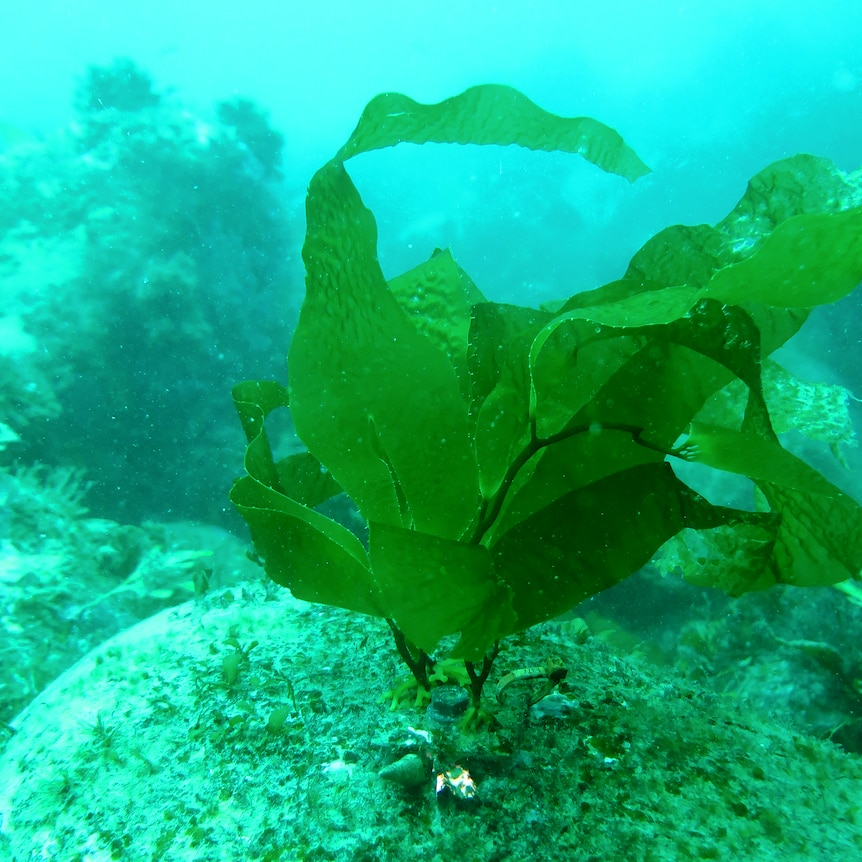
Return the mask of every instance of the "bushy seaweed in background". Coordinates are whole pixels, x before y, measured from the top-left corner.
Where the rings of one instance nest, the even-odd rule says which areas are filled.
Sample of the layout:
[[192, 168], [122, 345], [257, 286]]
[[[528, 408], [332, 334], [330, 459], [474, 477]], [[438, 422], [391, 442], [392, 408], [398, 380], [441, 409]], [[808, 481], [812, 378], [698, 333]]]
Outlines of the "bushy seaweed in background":
[[258, 106], [249, 99], [237, 97], [231, 100], [219, 103], [217, 107], [217, 116], [223, 126], [234, 130], [236, 140], [248, 148], [267, 176], [277, 176], [281, 171], [284, 140], [282, 135], [270, 127], [267, 119]]
[[98, 143], [100, 138], [110, 133], [110, 129], [117, 124], [117, 114], [131, 115], [157, 109], [162, 99], [154, 90], [152, 79], [127, 58], [120, 58], [109, 66], [91, 66], [77, 88], [74, 98], [74, 108], [82, 128], [79, 139], [82, 149], [90, 149]]
[[[822, 422], [811, 418], [810, 396], [768, 358], [800, 329], [812, 308], [848, 295], [862, 279], [862, 209], [858, 184], [825, 161], [802, 155], [764, 168], [734, 210], [716, 226], [670, 226], [644, 245], [621, 279], [538, 309], [490, 302], [446, 251], [388, 282], [377, 261], [377, 225], [344, 168], [351, 156], [406, 141], [510, 145], [577, 153], [603, 169], [634, 180], [649, 170], [614, 131], [589, 118], [565, 119], [546, 113], [515, 90], [489, 84], [433, 106], [394, 93], [372, 100], [344, 148], [312, 178], [307, 201], [306, 296], [289, 352], [289, 385], [259, 380], [235, 386], [234, 397], [248, 440], [245, 475], [235, 483], [230, 497], [247, 522], [268, 574], [299, 597], [386, 618], [421, 691], [453, 674], [435, 653], [442, 641], [472, 690], [474, 713], [501, 639], [558, 615], [635, 573], [661, 549], [663, 569], [735, 596], [779, 584], [813, 587], [858, 578], [862, 569], [862, 508], [783, 445], [778, 433], [789, 425], [822, 440]], [[307, 451], [275, 461], [265, 427], [267, 415], [287, 407]], [[317, 510], [340, 491], [353, 499], [368, 529], [356, 535]], [[696, 491], [705, 474], [737, 478], [734, 505], [717, 505]], [[833, 445], [853, 439], [847, 420]]]
[[63, 463], [84, 469], [92, 484], [89, 500], [92, 510], [123, 520], [147, 517], [221, 518], [222, 506], [211, 488], [230, 482], [230, 430], [224, 414], [230, 407], [219, 395], [242, 367], [250, 370], [269, 360], [273, 334], [283, 331], [284, 319], [268, 311], [277, 302], [284, 309], [287, 230], [277, 184], [283, 140], [253, 103], [239, 99], [219, 105], [213, 118], [197, 117], [154, 87], [152, 79], [128, 59], [90, 68], [81, 79], [75, 98], [76, 120], [65, 132], [5, 158], [0, 166], [0, 279], [7, 327], [15, 326], [24, 347], [0, 369], [1, 399], [10, 402], [7, 422], [22, 440], [13, 451], [23, 462]]
[[76, 111], [81, 115], [96, 115], [101, 111], [114, 109], [125, 112], [137, 112], [147, 108], [154, 108], [160, 103], [160, 96], [154, 91], [152, 79], [128, 58], [119, 58], [107, 67], [91, 66], [87, 71], [84, 79], [75, 96], [74, 103]]

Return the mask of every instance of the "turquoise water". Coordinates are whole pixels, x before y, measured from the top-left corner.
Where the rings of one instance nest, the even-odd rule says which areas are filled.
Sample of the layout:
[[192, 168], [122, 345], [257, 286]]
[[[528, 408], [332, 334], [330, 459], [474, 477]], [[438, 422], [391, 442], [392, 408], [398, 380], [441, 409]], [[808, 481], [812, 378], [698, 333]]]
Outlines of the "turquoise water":
[[[549, 842], [567, 832], [566, 818], [625, 808], [606, 847], [565, 839], [541, 859], [625, 852], [652, 821], [662, 849], [633, 858], [721, 858], [743, 852], [812, 859], [856, 847], [855, 793], [860, 743], [860, 597], [855, 588], [802, 590], [784, 585], [736, 598], [676, 578], [714, 585], [739, 546], [692, 542], [645, 566], [653, 550], [604, 582], [594, 574], [573, 609], [558, 599], [531, 606], [528, 626], [567, 610], [566, 618], [522, 634], [506, 621], [507, 593], [453, 601], [454, 608], [501, 614], [495, 624], [439, 619], [440, 594], [418, 577], [396, 600], [329, 584], [331, 557], [312, 579], [274, 561], [295, 539], [274, 542], [252, 515], [256, 545], [227, 497], [247, 444], [230, 391], [241, 380], [288, 380], [285, 359], [305, 297], [306, 192], [316, 170], [337, 154], [373, 96], [393, 91], [430, 105], [486, 82], [512, 86], [558, 117], [593, 117], [615, 129], [651, 170], [631, 183], [620, 166], [510, 146], [404, 145], [357, 155], [346, 167], [376, 223], [380, 272], [389, 280], [447, 248], [489, 303], [557, 311], [560, 300], [620, 279], [636, 251], [667, 225], [716, 225], [733, 209], [758, 171], [803, 152], [827, 161], [795, 160], [790, 179], [762, 181], [745, 199], [781, 200], [769, 214], [848, 212], [862, 202], [862, 10], [849, 3], [745, 3], [619, 3], [575, 3], [348, 3], [152, 4], [122, 11], [102, 2], [25, 4], [3, 13], [0, 45], [0, 460], [1, 742], [20, 739], [63, 699], [49, 686], [83, 655], [102, 668], [145, 620], [163, 647], [120, 663], [131, 675], [70, 707], [69, 735], [89, 727], [101, 748], [65, 748], [59, 728], [40, 781], [66, 792], [100, 764], [122, 769], [129, 788], [160, 765], [120, 745], [123, 686], [141, 684], [140, 667], [152, 659], [158, 687], [140, 694], [147, 719], [218, 756], [219, 770], [245, 769], [251, 750], [274, 761], [286, 745], [299, 783], [280, 800], [293, 814], [270, 823], [257, 807], [249, 858], [401, 858], [394, 846], [422, 833], [423, 852], [454, 853], [478, 810], [425, 786], [382, 790], [377, 773], [433, 737], [423, 755], [445, 774], [470, 757], [490, 805], [509, 789], [508, 819], [530, 799], [528, 825]], [[383, 415], [393, 377], [371, 386], [361, 363], [387, 368], [384, 346], [339, 352], [381, 309], [358, 304], [355, 320], [335, 306], [355, 299], [344, 287], [326, 300], [341, 334], [322, 355], [371, 404], [359, 430], [334, 409], [297, 434], [281, 410], [266, 425], [276, 460], [311, 448], [355, 499], [315, 486], [315, 471], [290, 474], [355, 560], [363, 560], [384, 507], [351, 472], [350, 453], [368, 448], [368, 485], [385, 477], [404, 532], [434, 537], [404, 568], [434, 560], [459, 596], [438, 539], [485, 553], [512, 524], [494, 525], [508, 491], [532, 480], [505, 469], [539, 439], [498, 451], [488, 422], [490, 460], [472, 524], [452, 488], [472, 488], [468, 479], [429, 475], [430, 494], [417, 503]], [[796, 544], [769, 570], [784, 575], [788, 557], [819, 584], [858, 575], [859, 413], [862, 306], [850, 283], [774, 355], [796, 379], [765, 367], [766, 403], [782, 443], [846, 493], [817, 510], [815, 537], [835, 527], [834, 540]], [[425, 625], [445, 635], [439, 662], [459, 630], [512, 634], [489, 676], [488, 689], [524, 669], [531, 689], [498, 705], [503, 729], [466, 737], [437, 727], [400, 673], [423, 677]], [[202, 823], [224, 811], [171, 807], [170, 819], [192, 818], [157, 843], [114, 832], [122, 800], [91, 834], [73, 816], [37, 850], [19, 836], [39, 829], [57, 802], [29, 787], [0, 822], [0, 857], [66, 859], [218, 858], [217, 841]], [[283, 594], [258, 565], [266, 556], [271, 577], [300, 596], [371, 613], [349, 615], [350, 656], [338, 656], [326, 618], [304, 609], [304, 639], [285, 634], [285, 668], [252, 609]], [[799, 811], [772, 811], [804, 778], [774, 765], [794, 754], [847, 780], [809, 828], [846, 816], [819, 850], [777, 825]], [[782, 751], [737, 801], [740, 737], [714, 738], [704, 728], [731, 724], [725, 696], [752, 710], [751, 733]], [[674, 462], [679, 476], [713, 503], [754, 510], [751, 461], [735, 480]], [[657, 811], [711, 770], [722, 776], [709, 815], [692, 819], [681, 838]], [[591, 667], [631, 661], [631, 675], [602, 701], [600, 673], [562, 681], [542, 673], [552, 646], [570, 666], [585, 643]], [[712, 264], [717, 269], [756, 253], [773, 226], [737, 213]], [[169, 659], [151, 658], [171, 642], [157, 615], [179, 604], [193, 626], [212, 613], [221, 626], [208, 647], [200, 631]], [[474, 858], [518, 858], [517, 828], [490, 820]], [[679, 719], [702, 747], [707, 735], [723, 753], [708, 765], [672, 741], [649, 724]], [[433, 340], [453, 322], [419, 292], [401, 301]], [[363, 253], [325, 230], [317, 254], [347, 271]], [[417, 632], [411, 660], [400, 666], [381, 615]], [[393, 688], [410, 694], [379, 732], [369, 700]], [[661, 700], [689, 685], [704, 702], [704, 725]], [[321, 196], [307, 210], [322, 224], [337, 223], [347, 198]], [[318, 805], [342, 812], [289, 841], [290, 818], [313, 818]], [[359, 815], [384, 797], [398, 814], [398, 830]], [[528, 767], [554, 770], [553, 745], [560, 746], [558, 785], [543, 791]], [[293, 395], [329, 405], [327, 385], [312, 376]], [[532, 398], [559, 397], [537, 370], [540, 345], [531, 360]], [[432, 415], [406, 434], [423, 465]], [[519, 395], [499, 390], [501, 428], [520, 407]], [[555, 502], [557, 476], [540, 473], [536, 499]], [[833, 246], [856, 278], [853, 233]], [[624, 780], [647, 773], [628, 812]], [[165, 706], [176, 668], [184, 707]], [[147, 794], [149, 825], [160, 815], [155, 782]], [[401, 411], [409, 425], [417, 401], [407, 386]], [[638, 690], [646, 720], [624, 712]], [[677, 384], [630, 396], [658, 400]], [[507, 589], [520, 581], [496, 560]], [[596, 708], [621, 734], [597, 727]], [[597, 328], [633, 324], [593, 316]], [[423, 366], [411, 380], [438, 382]], [[471, 688], [463, 665], [451, 680]], [[741, 420], [740, 392], [727, 392]], [[224, 790], [224, 809], [241, 798]]]
[[[52, 157], [49, 144], [81, 125], [74, 104], [89, 67], [128, 57], [148, 77], [165, 110], [152, 124], [180, 122], [191, 146], [218, 128], [217, 104], [234, 98], [250, 99], [284, 142], [278, 185], [255, 173], [250, 205], [270, 212], [244, 212], [243, 196], [205, 198], [220, 181], [214, 165], [199, 169], [142, 161], [134, 173], [105, 182], [104, 170], [85, 205], [109, 221], [113, 195], [139, 196], [127, 208], [142, 207], [125, 261], [110, 249], [85, 280], [122, 280], [155, 302], [145, 280], [159, 277], [131, 258], [152, 245], [170, 266], [184, 266], [174, 253], [191, 254], [194, 284], [180, 287], [177, 298], [153, 309], [160, 316], [182, 315], [199, 356], [174, 332], [176, 343], [157, 352], [186, 381], [179, 390], [164, 379], [147, 391], [153, 368], [141, 364], [141, 334], [100, 350], [88, 329], [112, 330], [99, 316], [149, 314], [148, 310], [111, 309], [80, 285], [68, 297], [76, 312], [62, 323], [78, 342], [54, 347], [83, 353], [104, 367], [102, 387], [113, 390], [127, 416], [89, 415], [96, 394], [83, 358], [60, 371], [44, 362], [39, 374], [60, 376], [82, 414], [68, 419], [94, 437], [84, 444], [60, 431], [33, 457], [50, 462], [99, 461], [93, 499], [105, 515], [198, 514], [220, 517], [212, 482], [229, 482], [233, 471], [211, 452], [183, 471], [184, 445], [215, 420], [200, 405], [221, 403], [217, 389], [245, 377], [276, 373], [302, 296], [303, 196], [309, 177], [345, 140], [367, 100], [389, 89], [431, 103], [480, 82], [514, 85], [551, 112], [596, 117], [622, 133], [654, 172], [633, 187], [558, 153], [536, 158], [520, 150], [408, 147], [355, 160], [351, 169], [380, 226], [379, 249], [384, 273], [395, 274], [422, 261], [433, 247], [448, 247], [490, 298], [533, 304], [617, 279], [637, 247], [668, 223], [715, 223], [738, 201], [750, 176], [773, 161], [802, 151], [830, 158], [845, 172], [859, 167], [860, 57], [853, 36], [860, 11], [844, 3], [827, 3], [812, 21], [804, 4], [650, 4], [649, 11], [622, 1], [592, 12], [585, 4], [480, 3], [470, 10], [446, 3], [408, 14], [398, 3], [375, 3], [359, 11], [346, 4], [252, 3], [241, 14], [227, 5], [201, 17], [196, 4], [154, 4], [120, 13], [94, 1], [70, 9], [60, 2], [19, 6], [4, 15], [2, 140], [7, 151], [32, 139], [46, 146], [31, 153], [28, 182], [56, 185], [57, 202], [15, 200], [20, 212], [7, 208], [3, 226], [39, 217], [58, 222], [50, 206], [66, 208], [79, 196], [73, 159]], [[826, 365], [847, 385], [856, 385], [852, 338], [823, 324], [821, 338], [847, 340]], [[2, 331], [9, 350], [27, 349], [28, 328], [12, 325], [24, 286], [12, 287]], [[62, 268], [80, 250], [65, 246], [47, 251], [52, 278], [68, 284], [81, 267]], [[157, 452], [158, 481], [142, 477], [124, 493], [119, 476], [139, 475]], [[249, 302], [257, 318], [238, 333], [234, 305]], [[819, 341], [806, 351], [805, 368], [823, 361]], [[159, 416], [173, 412], [175, 423], [166, 430]], [[180, 159], [180, 146], [157, 157]], [[182, 236], [168, 249], [162, 234]], [[122, 434], [100, 432], [119, 421]], [[240, 236], [220, 237], [225, 224]], [[46, 381], [45, 400], [55, 395]]]

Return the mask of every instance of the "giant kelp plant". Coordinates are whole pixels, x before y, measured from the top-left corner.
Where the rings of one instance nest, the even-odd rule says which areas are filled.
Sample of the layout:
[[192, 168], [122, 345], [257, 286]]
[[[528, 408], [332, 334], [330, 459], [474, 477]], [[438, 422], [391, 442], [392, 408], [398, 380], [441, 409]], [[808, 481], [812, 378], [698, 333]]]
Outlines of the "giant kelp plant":
[[[419, 685], [427, 688], [441, 638], [461, 633], [449, 656], [463, 660], [476, 708], [500, 638], [555, 616], [637, 571], [662, 547], [690, 579], [738, 594], [776, 584], [827, 585], [859, 576], [862, 566], [862, 508], [780, 443], [767, 406], [777, 400], [766, 359], [802, 326], [811, 308], [851, 292], [862, 277], [862, 197], [856, 185], [825, 161], [803, 155], [774, 164], [757, 176], [735, 209], [716, 226], [669, 227], [645, 244], [620, 279], [544, 310], [489, 302], [446, 250], [388, 282], [377, 263], [376, 224], [343, 166], [358, 153], [406, 142], [514, 145], [579, 154], [602, 169], [635, 180], [649, 170], [614, 131], [590, 118], [566, 119], [546, 113], [514, 89], [489, 84], [435, 105], [421, 105], [398, 93], [379, 96], [368, 105], [350, 139], [310, 182], [304, 251], [308, 290], [289, 352], [289, 385], [252, 381], [236, 386], [234, 396], [248, 439], [244, 476], [235, 483], [230, 497], [247, 522], [269, 576], [299, 597], [386, 618]], [[714, 506], [681, 479], [672, 466], [683, 461], [750, 478], [755, 492], [748, 508]], [[287, 406], [307, 451], [275, 461], [264, 427], [267, 415]], [[367, 542], [315, 509], [343, 490], [367, 523]]]

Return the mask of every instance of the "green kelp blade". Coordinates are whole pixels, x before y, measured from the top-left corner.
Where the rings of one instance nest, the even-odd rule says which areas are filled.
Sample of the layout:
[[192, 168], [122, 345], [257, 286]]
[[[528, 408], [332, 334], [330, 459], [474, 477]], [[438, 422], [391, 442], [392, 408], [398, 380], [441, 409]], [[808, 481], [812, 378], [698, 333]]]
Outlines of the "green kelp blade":
[[796, 332], [806, 318], [800, 311], [844, 297], [862, 280], [862, 210], [857, 206], [859, 194], [830, 162], [801, 155], [768, 166], [755, 177], [737, 207], [715, 226], [669, 226], [647, 242], [634, 256], [623, 279], [570, 298], [561, 306], [560, 313], [584, 308], [584, 316], [606, 325], [629, 326], [666, 323], [686, 313], [696, 300], [710, 297], [727, 304], [744, 304], [760, 328], [764, 356], [772, 352]]
[[798, 586], [828, 586], [850, 579], [859, 580], [862, 576], [862, 510], [854, 500], [845, 495], [833, 496], [804, 492], [774, 484], [758, 482], [758, 488], [768, 503], [770, 509], [781, 515], [781, 524], [776, 537], [774, 553], [770, 562], [775, 581]]
[[314, 175], [307, 198], [308, 226], [303, 253], [307, 270], [307, 293], [288, 355], [291, 409], [297, 434], [355, 502], [366, 521], [409, 527], [449, 538], [459, 538], [475, 515], [478, 496], [477, 468], [468, 437], [467, 410], [453, 366], [442, 349], [416, 327], [387, 286], [376, 257], [376, 223], [340, 163], [331, 163]]
[[529, 413], [535, 420], [536, 433], [541, 438], [549, 438], [566, 427], [577, 412], [592, 400], [609, 379], [646, 345], [648, 339], [636, 329], [609, 327], [582, 318], [578, 310], [560, 316], [546, 325], [532, 342], [529, 353]]
[[261, 433], [261, 427], [258, 420], [261, 413], [264, 418], [277, 408], [289, 406], [287, 389], [277, 381], [267, 380], [249, 380], [235, 385], [231, 391], [232, 397], [248, 441], [252, 440]]
[[802, 492], [837, 498], [844, 495], [815, 469], [782, 447], [778, 441], [755, 433], [713, 426], [698, 422], [693, 422], [676, 452], [683, 459], [705, 464], [711, 467]]
[[[750, 409], [758, 418], [760, 427], [768, 431], [768, 418], [761, 391], [759, 333], [750, 316], [739, 307], [723, 305], [713, 300], [701, 300], [686, 315], [667, 324], [619, 330], [601, 328], [595, 337], [606, 339], [605, 349], [596, 344], [591, 357], [597, 368], [580, 372], [583, 377], [594, 381], [590, 391], [593, 397], [585, 404], [580, 398], [567, 403], [574, 415], [562, 431], [590, 427], [629, 426], [640, 430], [640, 439], [667, 452], [709, 398], [736, 376], [745, 382], [751, 394]], [[540, 351], [533, 359], [537, 417], [541, 413], [542, 400], [553, 382], [541, 374]], [[627, 358], [619, 355], [618, 332], [629, 332], [631, 338], [639, 337], [641, 346]], [[566, 393], [548, 394], [554, 408], [552, 416], [561, 413], [560, 400], [565, 404]], [[550, 349], [557, 345], [553, 340], [545, 340], [541, 346]], [[579, 396], [578, 389], [573, 389], [570, 397]], [[580, 310], [568, 313], [573, 316], [585, 312]]]
[[[647, 241], [631, 260], [624, 279], [628, 284], [650, 281], [663, 285], [683, 285], [704, 287], [718, 271], [752, 257], [779, 225], [795, 217], [805, 215], [820, 217], [843, 210], [850, 211], [858, 202], [858, 195], [842, 173], [829, 161], [801, 154], [769, 165], [752, 178], [744, 195], [730, 213], [716, 225], [670, 225]], [[776, 302], [773, 297], [766, 301], [775, 306], [808, 305], [804, 302]], [[581, 305], [592, 304], [588, 296], [572, 298]], [[779, 263], [788, 250], [768, 257]], [[800, 255], [793, 249], [785, 260], [791, 262]], [[753, 295], [743, 297], [744, 302], [759, 301]], [[807, 231], [811, 224], [802, 222], [802, 230]]]
[[[780, 434], [793, 430], [811, 439], [827, 444], [832, 454], [844, 468], [849, 469], [843, 449], [859, 445], [850, 410], [850, 402], [855, 400], [853, 394], [841, 385], [803, 381], [772, 360], [766, 360], [761, 367], [764, 395], [775, 434]], [[698, 421], [722, 427], [733, 427], [744, 410], [748, 391], [740, 381], [734, 381], [714, 395], [696, 417]]]
[[472, 306], [487, 301], [464, 270], [459, 267], [449, 251], [437, 249], [428, 260], [388, 282], [388, 288], [419, 332], [427, 336], [447, 357], [455, 370], [463, 398], [469, 399], [470, 381], [467, 369], [467, 355]]
[[477, 416], [474, 436], [476, 456], [479, 467], [480, 490], [484, 499], [490, 499], [499, 491], [511, 464], [516, 460], [520, 452], [530, 444], [529, 424], [526, 400], [521, 390], [499, 383], [482, 403]]
[[255, 547], [263, 559], [267, 574], [273, 581], [289, 588], [298, 599], [331, 605], [378, 616], [386, 615], [373, 579], [366, 553], [360, 541], [346, 528], [247, 476], [237, 480], [231, 490], [230, 499], [250, 527]]
[[[834, 213], [797, 215], [784, 221], [743, 255], [728, 242], [722, 247], [717, 229], [672, 227], [653, 238], [635, 256], [623, 284], [631, 285], [626, 296], [617, 283], [566, 304], [562, 311], [590, 300], [595, 319], [609, 323], [632, 325], [666, 322], [677, 309], [683, 310], [687, 302], [708, 297], [727, 304], [771, 306], [775, 314], [784, 315], [787, 308], [808, 308], [836, 301], [851, 292], [862, 280], [862, 207]], [[644, 291], [638, 286], [648, 278], [652, 289]]]
[[266, 429], [266, 419], [273, 410], [289, 407], [287, 389], [276, 381], [247, 381], [233, 386], [232, 396], [248, 441], [244, 463], [247, 473], [255, 480], [286, 494], [304, 506], [314, 508], [342, 491], [341, 487], [313, 455], [307, 452], [300, 452], [286, 457], [275, 464]]
[[628, 295], [622, 295], [624, 291], [616, 289], [608, 295], [602, 287], [589, 293], [593, 304], [565, 303], [559, 314], [566, 314], [593, 321], [597, 324], [615, 327], [635, 327], [667, 324], [685, 316], [702, 295], [698, 288], [684, 284], [664, 286], [651, 281], [645, 290], [640, 282], [612, 282], [614, 289], [628, 284], [632, 288]]
[[716, 227], [746, 248], [750, 247], [752, 240], [769, 233], [780, 223], [798, 215], [833, 212], [850, 208], [859, 203], [859, 190], [830, 160], [806, 154], [798, 154], [769, 164], [752, 177], [743, 196], [731, 212]]
[[[370, 614], [381, 615], [378, 597], [372, 579], [366, 552], [358, 538], [345, 528], [310, 508], [341, 490], [309, 453], [299, 453], [274, 464], [265, 428], [265, 419], [273, 410], [288, 406], [287, 390], [275, 381], [249, 381], [233, 387], [232, 394], [249, 441], [244, 462], [248, 474], [234, 482], [229, 499], [249, 526], [256, 549], [263, 559], [268, 576], [278, 583], [289, 588], [300, 599], [330, 604]], [[287, 496], [284, 489], [289, 489], [298, 499]]]
[[650, 172], [648, 168], [613, 129], [591, 118], [563, 118], [543, 110], [517, 90], [507, 86], [487, 84], [470, 88], [461, 94], [436, 104], [421, 104], [400, 93], [385, 93], [374, 98], [366, 107], [355, 130], [335, 158], [346, 160], [357, 154], [406, 142], [420, 144], [428, 142], [469, 144], [516, 145], [535, 150], [576, 153], [607, 172], [614, 173], [633, 181]]
[[244, 460], [246, 471], [258, 481], [275, 488], [279, 488], [279, 480], [265, 426], [265, 419], [275, 409], [288, 406], [288, 396], [286, 388], [276, 381], [246, 381], [232, 387], [232, 397], [248, 442]]
[[432, 651], [442, 637], [458, 632], [462, 634], [451, 655], [473, 661], [480, 660], [493, 641], [515, 630], [515, 615], [511, 608], [511, 596], [507, 587], [499, 582], [494, 575], [488, 550], [480, 545], [457, 542], [409, 530], [373, 523], [370, 523], [370, 554], [377, 584], [387, 612], [412, 643], [428, 652]]
[[717, 270], [733, 261], [731, 248], [726, 236], [717, 228], [706, 225], [670, 225], [649, 239], [635, 254], [630, 262], [623, 280], [631, 285], [649, 281], [662, 286], [687, 285], [691, 287], [704, 287]]
[[717, 588], [736, 598], [744, 593], [766, 589], [775, 585], [776, 581], [771, 563], [780, 518], [776, 515], [759, 523], [743, 522], [725, 524], [709, 529], [684, 529], [665, 544], [651, 563], [663, 574], [680, 574], [694, 586]]
[[859, 576], [862, 571], [862, 507], [832, 484], [817, 471], [773, 441], [747, 431], [735, 431], [694, 422], [678, 453], [685, 459], [753, 478], [771, 508], [781, 519], [770, 564], [774, 581], [798, 585], [828, 585]]
[[[707, 286], [700, 288], [686, 284], [663, 286], [655, 282], [644, 282], [621, 280], [583, 295], [577, 295], [563, 305], [558, 313], [560, 319], [568, 317], [593, 321], [598, 326], [625, 328], [665, 325], [683, 318], [703, 299], [710, 297], [724, 303], [722, 296], [709, 294]], [[760, 332], [760, 343], [763, 356], [767, 356], [779, 348], [801, 328], [807, 318], [808, 310], [799, 307], [780, 308], [754, 303], [739, 303], [755, 322]]]
[[805, 215], [796, 216], [781, 223], [750, 258], [717, 271], [704, 290], [704, 295], [729, 304], [758, 303], [779, 307], [810, 307], [833, 302], [849, 294], [862, 280], [862, 207], [837, 213]]
[[474, 306], [471, 327], [469, 333], [468, 362], [471, 384], [471, 412], [474, 416], [480, 406], [496, 387], [501, 384], [524, 393], [524, 404], [528, 404], [529, 376], [529, 358], [530, 348], [535, 338], [555, 317], [551, 313], [509, 304], [487, 302]]
[[518, 616], [518, 629], [526, 628], [565, 612], [576, 604], [628, 577], [648, 562], [658, 549], [670, 538], [686, 527], [711, 528], [726, 523], [764, 520], [764, 516], [711, 506], [678, 479], [666, 462], [638, 465], [615, 473], [562, 496], [509, 530], [492, 548], [494, 567], [500, 578], [513, 592], [512, 605]]
[[629, 470], [639, 465], [660, 463], [666, 458], [664, 454], [639, 444], [630, 432], [606, 429], [597, 426], [563, 439], [539, 451], [517, 476], [493, 525], [487, 532], [484, 543], [493, 548], [497, 540], [519, 523], [550, 505], [556, 500], [578, 489], [595, 483], [613, 474]]
[[759, 332], [750, 317], [739, 307], [725, 306], [710, 299], [698, 302], [687, 315], [666, 324], [642, 327], [608, 327], [579, 317], [587, 310], [573, 310], [549, 322], [534, 339], [530, 353], [531, 409], [539, 442], [550, 444], [537, 453], [538, 464], [513, 482], [506, 505], [501, 508], [501, 521], [489, 532], [493, 542], [512, 526], [562, 494], [636, 463], [653, 461], [669, 451], [708, 399], [736, 376], [748, 386], [748, 418], [764, 433], [769, 434], [769, 421], [760, 384]]
[[471, 388], [470, 420], [479, 469], [480, 487], [484, 498], [489, 498], [497, 492], [511, 463], [530, 442], [530, 395], [529, 350], [536, 335], [551, 318], [549, 313], [511, 305], [486, 302], [475, 306], [469, 335], [468, 366]]
[[310, 452], [300, 452], [288, 456], [276, 463], [276, 469], [280, 486], [289, 497], [304, 506], [311, 508], [315, 508], [343, 491], [326, 468]]

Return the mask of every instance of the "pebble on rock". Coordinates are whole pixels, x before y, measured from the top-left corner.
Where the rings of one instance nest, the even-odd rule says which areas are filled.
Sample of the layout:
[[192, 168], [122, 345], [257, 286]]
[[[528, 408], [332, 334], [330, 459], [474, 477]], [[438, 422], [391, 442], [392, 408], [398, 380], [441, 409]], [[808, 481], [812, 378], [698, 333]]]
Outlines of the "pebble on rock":
[[385, 767], [378, 773], [379, 777], [385, 780], [390, 781], [406, 788], [416, 787], [428, 781], [431, 772], [429, 762], [418, 754], [412, 753], [406, 755]]

